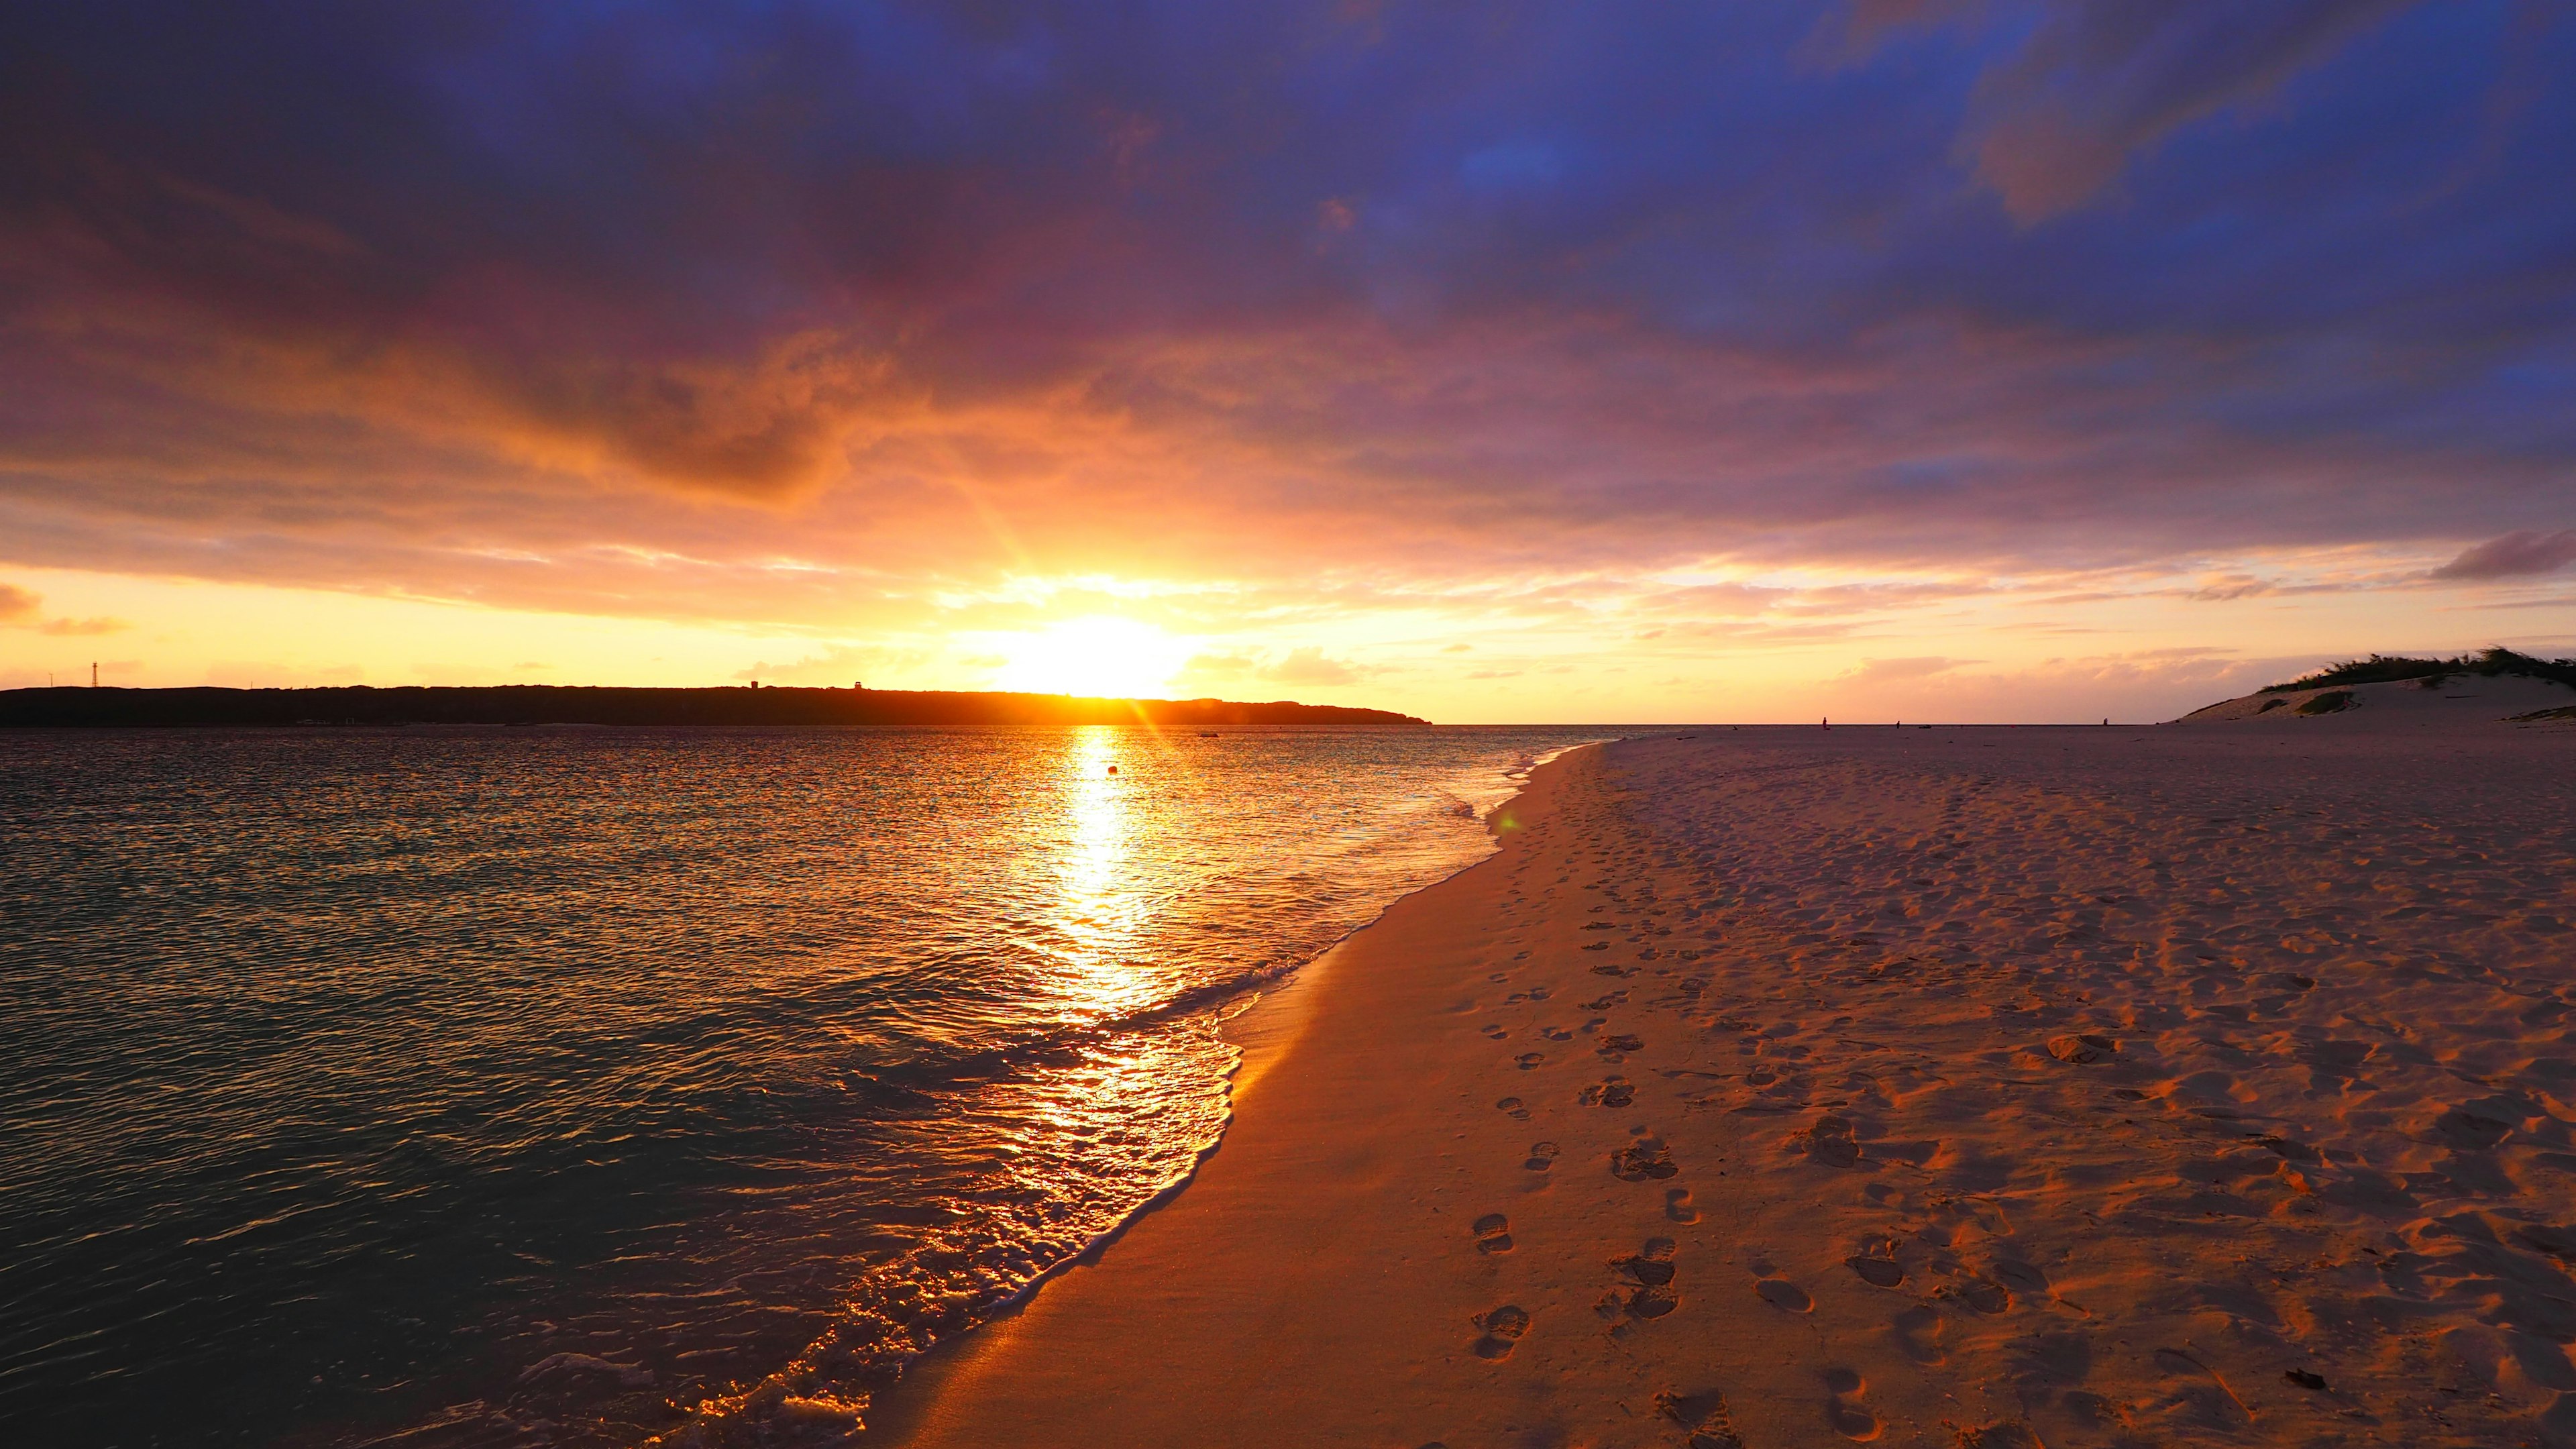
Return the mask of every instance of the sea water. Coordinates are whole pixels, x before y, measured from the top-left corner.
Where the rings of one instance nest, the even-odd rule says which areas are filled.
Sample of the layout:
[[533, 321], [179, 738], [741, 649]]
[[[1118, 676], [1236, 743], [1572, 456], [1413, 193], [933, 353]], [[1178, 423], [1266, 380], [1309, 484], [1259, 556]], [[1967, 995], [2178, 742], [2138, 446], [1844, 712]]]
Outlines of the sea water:
[[1405, 892], [1450, 874], [1491, 848], [1480, 819], [1543, 756], [1598, 733], [1500, 729], [1160, 736], [1140, 729], [628, 730], [514, 728], [0, 734], [0, 1434], [0, 1441], [54, 1445], [630, 1445], [695, 1426], [732, 1438], [782, 1413], [826, 1430], [938, 1339], [964, 1331], [1182, 1176], [1223, 1130], [1234, 1054], [1217, 1021]]

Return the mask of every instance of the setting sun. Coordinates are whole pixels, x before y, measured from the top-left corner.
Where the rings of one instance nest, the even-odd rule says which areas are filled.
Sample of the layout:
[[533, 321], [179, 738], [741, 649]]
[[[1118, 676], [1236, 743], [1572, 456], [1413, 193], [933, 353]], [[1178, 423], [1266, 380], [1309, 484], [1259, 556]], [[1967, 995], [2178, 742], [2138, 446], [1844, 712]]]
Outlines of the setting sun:
[[1097, 616], [1057, 623], [1039, 632], [1017, 635], [998, 641], [1007, 661], [994, 682], [1001, 689], [1105, 697], [1161, 697], [1191, 651], [1189, 645], [1152, 625], [1113, 616]]

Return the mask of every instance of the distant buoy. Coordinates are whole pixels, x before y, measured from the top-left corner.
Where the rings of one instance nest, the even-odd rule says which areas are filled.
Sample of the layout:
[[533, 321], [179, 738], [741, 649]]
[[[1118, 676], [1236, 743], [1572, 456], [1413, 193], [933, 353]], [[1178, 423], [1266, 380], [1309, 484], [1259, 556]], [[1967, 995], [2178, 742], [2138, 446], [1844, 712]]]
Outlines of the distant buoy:
[[1113, 764], [1107, 767], [1107, 774], [1114, 776], [1119, 774], [1119, 768]]

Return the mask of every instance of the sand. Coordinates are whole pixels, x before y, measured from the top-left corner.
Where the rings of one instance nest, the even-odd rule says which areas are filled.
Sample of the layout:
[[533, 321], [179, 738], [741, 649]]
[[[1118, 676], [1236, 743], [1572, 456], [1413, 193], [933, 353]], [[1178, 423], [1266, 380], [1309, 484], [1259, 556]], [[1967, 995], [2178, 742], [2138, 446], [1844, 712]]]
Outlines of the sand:
[[1488, 861], [1395, 907], [1240, 1022], [1250, 1051], [1231, 1132], [1189, 1186], [1010, 1316], [938, 1352], [872, 1412], [871, 1442], [916, 1445], [1785, 1446], [2576, 1443], [2576, 1142], [2576, 1017], [2576, 725], [2500, 723], [2506, 700], [2418, 691], [2334, 714], [2112, 729], [1705, 729], [1578, 752], [1539, 772]]

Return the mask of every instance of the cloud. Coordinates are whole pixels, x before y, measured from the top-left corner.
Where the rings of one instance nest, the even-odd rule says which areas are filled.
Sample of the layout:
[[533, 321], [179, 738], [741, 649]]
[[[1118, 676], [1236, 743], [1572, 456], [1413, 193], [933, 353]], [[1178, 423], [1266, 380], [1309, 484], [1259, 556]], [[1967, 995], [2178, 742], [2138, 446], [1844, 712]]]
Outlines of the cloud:
[[1978, 88], [1971, 150], [1981, 178], [1997, 189], [2014, 215], [2027, 222], [2064, 212], [2089, 200], [2118, 177], [2133, 158], [2193, 121], [2260, 100], [2374, 26], [2420, 0], [2117, 0], [2061, 0], [2044, 8], [2045, 17], [2017, 57], [1983, 76]]
[[2228, 602], [2265, 596], [2277, 592], [2277, 586], [2268, 580], [2240, 575], [2207, 583], [2191, 591], [2189, 597], [2197, 601], [2210, 602]]
[[2525, 530], [2509, 533], [2465, 549], [2450, 562], [2432, 571], [2431, 578], [2443, 580], [2483, 580], [2548, 575], [2576, 560], [2576, 528], [2549, 533]]
[[1873, 684], [1901, 680], [1913, 680], [1946, 673], [1981, 661], [1932, 656], [1866, 659], [1856, 668], [1838, 677], [1839, 682]]
[[[2576, 452], [2564, 255], [2576, 204], [2555, 181], [2569, 114], [2546, 94], [2510, 116], [2488, 105], [2504, 22], [2484, 8], [2281, 0], [1855, 5], [1841, 62], [1813, 65], [1811, 10], [1610, 3], [1488, 18], [1439, 6], [1364, 18], [1337, 4], [1098, 10], [1041, 2], [1011, 7], [681, 7], [635, 13], [485, 8], [451, 25], [395, 6], [249, 15], [228, 26], [138, 25], [118, 6], [19, 7], [1, 49], [0, 561], [678, 620], [780, 623], [835, 638], [1007, 610], [1015, 579], [1156, 579], [1287, 636], [1333, 612], [1441, 613], [1444, 625], [1597, 607], [1683, 643], [1820, 640], [2003, 578], [2132, 566], [2181, 573], [2224, 553], [2500, 533], [2562, 490]], [[2554, 65], [2571, 27], [2541, 25], [2511, 43]], [[1789, 579], [1927, 576], [1898, 590]], [[1737, 579], [1659, 595], [1669, 577]]]
[[1308, 646], [1293, 649], [1279, 662], [1259, 670], [1259, 677], [1269, 682], [1299, 686], [1338, 686], [1359, 683], [1371, 672], [1325, 655], [1320, 647]]
[[123, 631], [131, 627], [127, 621], [113, 618], [41, 618], [42, 596], [20, 587], [0, 582], [0, 626], [32, 628], [41, 635], [60, 637], [100, 636]]

